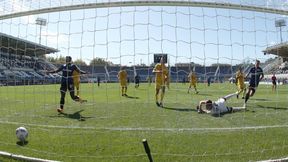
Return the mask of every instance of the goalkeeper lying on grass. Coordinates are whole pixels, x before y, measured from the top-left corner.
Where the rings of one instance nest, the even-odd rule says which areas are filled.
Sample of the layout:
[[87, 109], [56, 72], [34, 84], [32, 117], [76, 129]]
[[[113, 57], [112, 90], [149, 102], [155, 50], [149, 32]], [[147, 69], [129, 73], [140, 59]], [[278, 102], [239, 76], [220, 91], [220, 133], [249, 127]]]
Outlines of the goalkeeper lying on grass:
[[[213, 102], [211, 101], [213, 100], [204, 100], [200, 101], [198, 107], [197, 105], [197, 109], [198, 113], [208, 113], [214, 116], [220, 116], [221, 114], [230, 113], [237, 111], [243, 110], [246, 108], [242, 107], [229, 107], [225, 104], [228, 99], [232, 97], [237, 95], [237, 93], [232, 93], [234, 94], [230, 94], [224, 97], [219, 98], [217, 101]], [[205, 108], [204, 106], [205, 104]]]

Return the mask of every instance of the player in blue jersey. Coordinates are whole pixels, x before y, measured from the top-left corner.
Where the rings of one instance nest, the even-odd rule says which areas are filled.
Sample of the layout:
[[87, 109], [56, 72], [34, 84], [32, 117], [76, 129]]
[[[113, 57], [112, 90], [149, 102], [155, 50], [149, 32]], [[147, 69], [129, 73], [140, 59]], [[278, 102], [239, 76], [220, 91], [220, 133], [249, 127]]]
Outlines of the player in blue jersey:
[[256, 59], [255, 66], [251, 68], [248, 74], [247, 74], [245, 78], [247, 78], [250, 74], [250, 77], [248, 91], [246, 94], [245, 98], [245, 102], [244, 107], [246, 107], [246, 104], [249, 99], [249, 98], [253, 96], [259, 83], [264, 77], [263, 71], [261, 67], [259, 66], [261, 61], [257, 60]]
[[65, 101], [65, 97], [67, 89], [69, 90], [71, 98], [75, 101], [80, 102], [84, 102], [87, 100], [82, 100], [80, 97], [75, 95], [74, 92], [74, 85], [72, 75], [73, 71], [76, 71], [81, 74], [85, 74], [87, 73], [79, 69], [76, 65], [72, 64], [72, 57], [70, 56], [66, 56], [66, 64], [64, 64], [56, 70], [52, 71], [48, 71], [47, 73], [57, 73], [61, 71], [62, 71], [61, 85], [60, 90], [61, 95], [60, 104], [60, 108], [57, 108], [57, 111], [61, 113], [63, 112]]

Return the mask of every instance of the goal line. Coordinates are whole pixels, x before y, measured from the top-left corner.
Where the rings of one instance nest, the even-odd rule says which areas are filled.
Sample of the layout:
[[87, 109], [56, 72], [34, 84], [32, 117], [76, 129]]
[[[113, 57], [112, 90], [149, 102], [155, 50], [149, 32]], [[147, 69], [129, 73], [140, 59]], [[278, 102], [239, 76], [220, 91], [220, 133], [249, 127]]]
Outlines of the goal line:
[[68, 126], [48, 125], [35, 124], [23, 123], [14, 122], [4, 121], [0, 121], [1, 124], [6, 124], [21, 125], [30, 126], [41, 127], [50, 128], [69, 129], [74, 129], [93, 130], [99, 130], [118, 131], [161, 131], [174, 132], [189, 131], [193, 132], [197, 131], [201, 132], [202, 131], [218, 131], [216, 132], [223, 131], [228, 131], [247, 130], [265, 129], [274, 128], [287, 128], [288, 126], [288, 125], [281, 125], [261, 126], [257, 126], [237, 127], [229, 127], [225, 128], [221, 127], [217, 128], [159, 128], [139, 127], [92, 127]]

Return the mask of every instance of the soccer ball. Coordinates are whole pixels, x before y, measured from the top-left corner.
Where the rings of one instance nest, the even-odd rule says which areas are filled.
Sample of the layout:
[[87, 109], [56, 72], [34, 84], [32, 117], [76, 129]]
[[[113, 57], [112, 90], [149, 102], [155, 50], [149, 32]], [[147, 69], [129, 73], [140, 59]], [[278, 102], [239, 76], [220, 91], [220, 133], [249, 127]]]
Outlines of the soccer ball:
[[28, 136], [28, 132], [26, 128], [24, 127], [20, 127], [16, 129], [16, 134], [17, 138], [21, 141], [26, 141], [26, 140]]

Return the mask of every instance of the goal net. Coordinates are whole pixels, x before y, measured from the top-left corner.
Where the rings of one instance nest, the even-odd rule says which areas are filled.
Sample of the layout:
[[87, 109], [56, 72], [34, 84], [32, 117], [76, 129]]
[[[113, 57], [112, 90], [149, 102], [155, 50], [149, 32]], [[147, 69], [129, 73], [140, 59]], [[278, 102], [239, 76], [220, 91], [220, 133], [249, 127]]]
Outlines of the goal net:
[[[149, 143], [152, 158], [156, 161], [255, 161], [274, 159], [284, 159], [288, 157], [287, 124], [287, 59], [287, 29], [286, 25], [287, 3], [282, 1], [169, 1], [91, 1], [87, 0], [67, 1], [2, 0], [0, 4], [0, 102], [1, 106], [0, 133], [2, 158], [14, 157], [10, 154], [22, 155], [26, 157], [65, 161], [147, 161], [147, 156], [141, 142], [145, 138]], [[226, 107], [247, 108], [233, 113], [224, 112], [216, 116], [196, 112], [200, 101], [207, 100], [216, 101], [220, 98], [238, 92], [236, 72], [242, 68], [246, 90], [224, 102]], [[72, 56], [72, 63], [88, 74], [81, 74], [79, 89], [69, 92], [70, 87], [63, 85], [63, 76], [66, 66], [66, 56]], [[259, 84], [254, 95], [245, 100], [253, 76], [249, 73], [255, 65], [255, 60], [259, 60], [265, 76]], [[15, 129], [21, 126], [25, 127], [29, 133], [26, 144], [16, 140]], [[163, 96], [163, 85], [157, 86], [157, 75], [163, 77], [163, 66], [167, 69], [167, 78], [162, 78], [166, 88]], [[121, 70], [125, 70], [127, 75], [123, 74], [126, 86], [119, 80], [122, 76]], [[73, 96], [77, 102], [77, 96], [88, 102], [79, 103], [72, 100]], [[64, 110], [61, 114], [55, 110], [64, 104]], [[272, 75], [276, 75], [276, 84], [273, 88]], [[165, 56], [164, 65], [160, 65], [161, 56]], [[60, 72], [51, 73], [61, 67]], [[159, 87], [159, 97], [155, 96]], [[62, 96], [67, 88], [66, 97]], [[191, 79], [192, 72], [196, 79]], [[69, 79], [64, 79], [65, 85]]]

